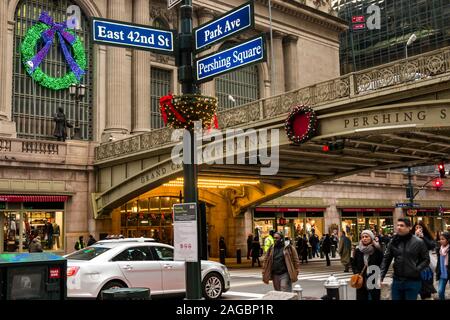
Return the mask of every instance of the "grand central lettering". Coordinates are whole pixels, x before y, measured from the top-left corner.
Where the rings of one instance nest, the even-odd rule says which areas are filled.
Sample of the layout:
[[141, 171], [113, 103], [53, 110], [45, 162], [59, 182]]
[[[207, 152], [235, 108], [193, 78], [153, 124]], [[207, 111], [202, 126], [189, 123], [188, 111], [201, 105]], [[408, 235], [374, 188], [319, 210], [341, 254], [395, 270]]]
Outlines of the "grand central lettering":
[[[427, 111], [416, 111], [412, 112], [399, 112], [393, 113], [375, 114], [367, 116], [363, 116], [344, 119], [344, 128], [352, 128], [365, 127], [375, 125], [380, 125], [402, 123], [410, 123], [416, 121], [425, 121], [427, 117]], [[445, 120], [447, 117], [447, 109], [440, 109], [440, 119]]]
[[[145, 183], [156, 179], [165, 176], [167, 173], [167, 168], [165, 167], [159, 167], [161, 168], [157, 168], [144, 176], [140, 177], [141, 183]], [[172, 163], [170, 168], [172, 172], [179, 170], [182, 168], [182, 165]]]

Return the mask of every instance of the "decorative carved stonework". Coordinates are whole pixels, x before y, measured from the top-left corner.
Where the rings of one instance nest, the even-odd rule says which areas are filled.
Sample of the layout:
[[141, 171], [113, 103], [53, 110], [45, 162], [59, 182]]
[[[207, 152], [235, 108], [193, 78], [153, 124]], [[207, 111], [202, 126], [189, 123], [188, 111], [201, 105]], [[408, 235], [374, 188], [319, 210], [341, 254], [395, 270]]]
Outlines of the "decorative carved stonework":
[[164, 18], [173, 28], [177, 23], [177, 10], [167, 10], [167, 8], [160, 7], [156, 6], [151, 6], [150, 9], [150, 18], [153, 20], [159, 17], [160, 17]]
[[170, 59], [171, 58], [167, 55], [155, 54], [155, 60], [160, 63], [164, 64], [168, 64]]

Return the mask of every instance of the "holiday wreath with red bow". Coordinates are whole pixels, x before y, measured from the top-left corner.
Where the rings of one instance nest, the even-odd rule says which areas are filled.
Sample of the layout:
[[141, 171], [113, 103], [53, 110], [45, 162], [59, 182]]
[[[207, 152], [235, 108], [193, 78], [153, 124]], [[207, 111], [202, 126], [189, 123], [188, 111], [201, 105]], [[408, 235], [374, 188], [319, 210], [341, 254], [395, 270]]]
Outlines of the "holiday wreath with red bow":
[[218, 128], [218, 122], [216, 113], [217, 111], [217, 99], [213, 97], [191, 94], [175, 96], [169, 94], [160, 98], [160, 112], [165, 125], [178, 129], [194, 128], [194, 121], [202, 121], [203, 128], [209, 128], [213, 127]]
[[310, 107], [302, 105], [294, 107], [285, 122], [285, 129], [289, 140], [297, 144], [301, 144], [311, 139], [316, 134], [317, 126], [317, 117], [314, 110]]

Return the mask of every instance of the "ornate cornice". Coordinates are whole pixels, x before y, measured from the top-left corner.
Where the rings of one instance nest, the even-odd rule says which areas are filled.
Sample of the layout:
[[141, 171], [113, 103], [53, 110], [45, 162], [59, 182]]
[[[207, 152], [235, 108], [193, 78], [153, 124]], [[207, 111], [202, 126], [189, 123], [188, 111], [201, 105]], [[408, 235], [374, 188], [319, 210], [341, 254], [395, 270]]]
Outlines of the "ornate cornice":
[[[325, 28], [330, 29], [334, 31], [340, 32], [344, 31], [348, 29], [348, 23], [340, 18], [333, 16], [329, 14], [313, 8], [296, 0], [271, 0], [272, 8], [289, 15], [294, 16], [306, 21], [322, 26]], [[255, 0], [255, 2], [263, 4], [264, 6], [268, 6], [268, 0]]]

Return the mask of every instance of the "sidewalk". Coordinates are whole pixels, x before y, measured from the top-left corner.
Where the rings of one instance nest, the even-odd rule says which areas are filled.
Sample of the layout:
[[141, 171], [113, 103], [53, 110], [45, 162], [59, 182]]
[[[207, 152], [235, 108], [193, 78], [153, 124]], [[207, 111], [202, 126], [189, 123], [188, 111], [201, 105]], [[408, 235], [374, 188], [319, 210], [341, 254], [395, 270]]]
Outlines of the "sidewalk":
[[[247, 260], [247, 258], [243, 257], [241, 262], [243, 263], [239, 264], [238, 264], [236, 258], [226, 258], [225, 261], [225, 265], [230, 269], [248, 268], [252, 268], [251, 264], [252, 260]], [[321, 263], [325, 264], [327, 259], [323, 258], [319, 258], [315, 257], [317, 258], [308, 259], [308, 264], [313, 263]], [[210, 261], [220, 262], [220, 258], [209, 258]], [[339, 256], [334, 258], [330, 258], [330, 261], [338, 261], [340, 260]], [[260, 259], [262, 265], [262, 256]], [[257, 267], [257, 263], [256, 262], [255, 267]]]

